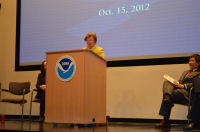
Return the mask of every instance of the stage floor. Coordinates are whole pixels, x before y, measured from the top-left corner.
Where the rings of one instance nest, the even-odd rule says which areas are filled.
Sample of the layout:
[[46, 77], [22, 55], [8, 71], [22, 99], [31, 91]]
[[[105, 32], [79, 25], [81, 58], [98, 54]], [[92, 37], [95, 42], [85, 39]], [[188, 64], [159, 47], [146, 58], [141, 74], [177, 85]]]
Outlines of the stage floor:
[[[35, 121], [30, 122], [28, 121], [20, 122], [22, 121], [5, 121], [5, 123], [0, 125], [0, 132], [7, 131], [31, 131], [38, 132], [36, 131], [53, 132], [176, 132], [183, 131], [184, 124], [183, 126], [183, 124], [179, 125], [181, 124], [171, 125], [173, 126], [169, 129], [159, 129], [155, 128], [155, 124], [153, 123], [111, 123], [107, 126], [86, 127], [79, 127], [76, 125], [73, 127], [67, 124], [58, 124], [42, 123]], [[200, 132], [200, 130], [194, 130], [192, 131], [196, 131]]]

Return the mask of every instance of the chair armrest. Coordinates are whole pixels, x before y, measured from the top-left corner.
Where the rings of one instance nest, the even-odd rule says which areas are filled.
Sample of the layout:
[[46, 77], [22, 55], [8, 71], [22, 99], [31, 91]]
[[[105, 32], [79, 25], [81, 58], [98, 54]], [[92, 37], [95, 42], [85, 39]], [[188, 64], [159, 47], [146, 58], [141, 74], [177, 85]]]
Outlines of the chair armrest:
[[189, 93], [192, 93], [193, 89], [193, 87], [191, 87], [189, 91]]
[[25, 95], [31, 92], [30, 88], [29, 90], [23, 89], [23, 95]]
[[1, 89], [1, 91], [5, 92], [9, 92], [10, 94], [9, 90], [5, 89]]
[[192, 92], [193, 88], [193, 87], [191, 87], [190, 89]]
[[37, 92], [39, 90], [35, 89], [31, 89], [30, 92]]
[[38, 90], [37, 89], [33, 89], [33, 91], [37, 92]]

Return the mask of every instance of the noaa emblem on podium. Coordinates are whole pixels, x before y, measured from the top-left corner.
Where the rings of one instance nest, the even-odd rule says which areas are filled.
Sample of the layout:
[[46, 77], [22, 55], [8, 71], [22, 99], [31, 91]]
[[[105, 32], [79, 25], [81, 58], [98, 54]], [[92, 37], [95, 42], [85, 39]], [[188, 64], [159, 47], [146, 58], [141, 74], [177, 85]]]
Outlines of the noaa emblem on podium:
[[76, 64], [74, 60], [74, 59], [69, 56], [64, 56], [62, 57], [57, 61], [56, 66], [56, 71], [57, 77], [62, 81], [66, 81], [64, 82], [69, 81], [73, 78], [73, 77], [76, 71]]

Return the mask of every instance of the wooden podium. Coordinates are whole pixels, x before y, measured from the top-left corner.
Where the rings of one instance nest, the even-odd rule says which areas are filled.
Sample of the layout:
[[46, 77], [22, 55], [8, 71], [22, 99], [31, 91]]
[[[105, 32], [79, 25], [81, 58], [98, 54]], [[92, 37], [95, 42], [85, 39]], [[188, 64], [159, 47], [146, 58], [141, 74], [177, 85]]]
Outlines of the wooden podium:
[[[93, 52], [89, 50], [83, 50], [81, 49], [79, 50], [58, 51], [52, 52], [47, 52], [46, 55], [47, 62], [46, 81], [47, 86], [46, 93], [45, 102], [46, 100], [45, 109], [45, 122], [58, 123], [66, 123], [81, 124], [102, 123], [106, 123], [106, 60], [97, 55]], [[59, 79], [56, 71], [56, 67], [59, 59], [64, 56], [70, 56], [74, 60], [76, 65], [76, 69], [73, 78], [69, 81], [63, 81]]]

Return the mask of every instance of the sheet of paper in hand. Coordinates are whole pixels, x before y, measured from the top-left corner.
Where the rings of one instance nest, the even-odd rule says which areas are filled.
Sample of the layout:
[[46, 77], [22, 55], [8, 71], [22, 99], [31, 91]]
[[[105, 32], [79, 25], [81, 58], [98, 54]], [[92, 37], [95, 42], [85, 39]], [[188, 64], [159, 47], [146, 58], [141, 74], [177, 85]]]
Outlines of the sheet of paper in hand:
[[176, 82], [179, 83], [178, 81], [166, 74], [164, 74], [163, 78], [172, 83]]

